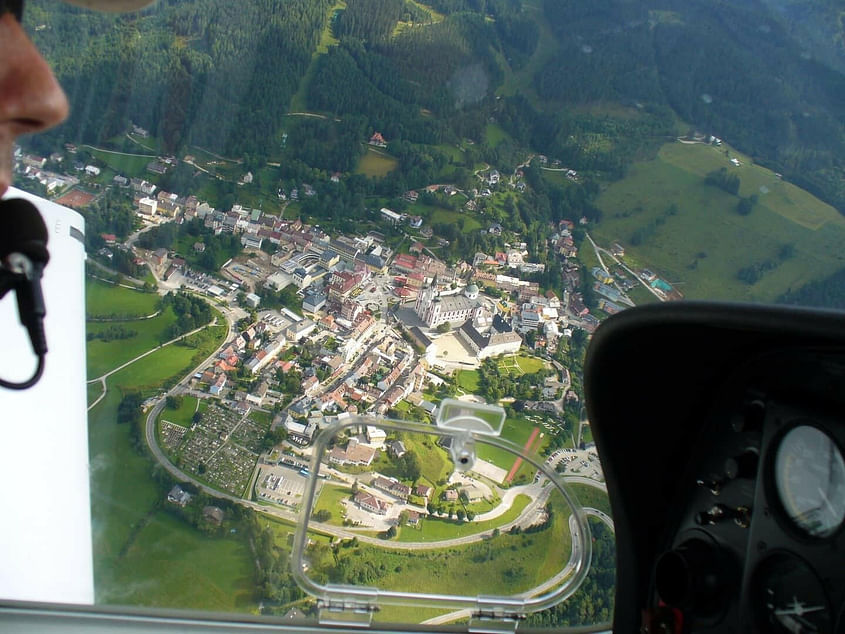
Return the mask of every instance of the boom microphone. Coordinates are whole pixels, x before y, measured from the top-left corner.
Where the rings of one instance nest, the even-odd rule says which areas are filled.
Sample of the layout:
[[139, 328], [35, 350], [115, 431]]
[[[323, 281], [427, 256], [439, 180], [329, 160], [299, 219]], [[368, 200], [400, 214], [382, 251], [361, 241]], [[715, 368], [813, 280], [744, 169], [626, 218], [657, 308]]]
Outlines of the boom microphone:
[[24, 383], [13, 383], [0, 379], [0, 386], [12, 389], [25, 389], [35, 384], [42, 374], [47, 347], [43, 323], [46, 311], [40, 280], [44, 269], [50, 258], [47, 248], [48, 234], [44, 221], [35, 206], [26, 200], [12, 199], [0, 203], [0, 226], [4, 227], [0, 235], [0, 272], [0, 297], [13, 288], [16, 293], [20, 322], [27, 329], [33, 349], [38, 358], [38, 367], [34, 376]]

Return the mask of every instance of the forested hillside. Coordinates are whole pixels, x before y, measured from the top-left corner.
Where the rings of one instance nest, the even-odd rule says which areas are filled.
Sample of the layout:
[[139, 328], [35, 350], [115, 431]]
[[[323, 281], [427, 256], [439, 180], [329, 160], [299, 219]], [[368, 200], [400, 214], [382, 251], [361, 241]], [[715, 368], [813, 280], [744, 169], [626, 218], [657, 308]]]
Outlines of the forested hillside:
[[50, 134], [55, 138], [100, 144], [125, 131], [130, 121], [161, 139], [164, 151], [175, 152], [189, 143], [228, 155], [272, 154], [278, 150], [280, 121], [307, 67], [327, 16], [329, 0], [162, 0], [140, 14], [119, 17], [87, 13], [58, 2], [45, 2], [27, 7], [27, 21], [35, 26], [34, 41], [47, 55], [74, 106], [68, 122]]
[[[162, 0], [144, 12], [126, 17], [88, 14], [53, 0], [28, 7], [27, 16], [38, 45], [47, 53], [75, 106], [69, 121], [51, 137], [99, 144], [122, 135], [130, 122], [148, 129], [165, 151], [176, 153], [192, 144], [228, 156], [281, 157], [283, 131], [297, 127], [284, 119], [294, 94], [300, 91], [309, 110], [354, 120], [336, 130], [309, 122], [310, 149], [290, 156], [318, 169], [350, 171], [362, 150], [338, 145], [379, 130], [388, 140], [433, 145], [469, 139], [483, 144], [485, 124], [492, 119], [500, 120], [517, 147], [486, 147], [499, 167], [508, 168], [518, 157], [515, 150], [539, 151], [602, 178], [620, 178], [632, 160], [645, 158], [684, 124], [719, 137], [845, 211], [841, 156], [845, 156], [845, 76], [842, 9], [834, 1], [778, 0], [715, 2], [708, 0], [548, 0], [533, 6], [518, 0], [350, 0], [337, 6], [329, 0]], [[506, 99], [494, 99], [506, 82], [531, 87], [531, 94], [508, 91]], [[332, 36], [326, 53], [314, 53], [324, 31]], [[616, 103], [629, 111], [623, 115], [602, 106]]]
[[[845, 185], [842, 178], [842, 157], [845, 150], [845, 77], [814, 55], [814, 51], [790, 33], [790, 19], [756, 2], [727, 3], [698, 0], [601, 1], [545, 0], [545, 12], [560, 41], [558, 53], [535, 77], [536, 92], [543, 98], [577, 105], [611, 100], [643, 109], [656, 103], [670, 106], [680, 120], [724, 139], [845, 212]], [[835, 35], [830, 35], [831, 46], [824, 49], [825, 57], [833, 55]]]

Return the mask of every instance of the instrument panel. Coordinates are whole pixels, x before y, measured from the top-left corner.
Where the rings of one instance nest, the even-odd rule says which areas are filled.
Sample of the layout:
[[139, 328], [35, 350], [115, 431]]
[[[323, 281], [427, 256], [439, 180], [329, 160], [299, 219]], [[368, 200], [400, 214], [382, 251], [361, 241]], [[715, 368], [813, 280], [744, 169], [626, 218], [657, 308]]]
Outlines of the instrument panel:
[[[707, 416], [676, 507], [680, 511], [676, 525], [669, 530], [668, 547], [657, 557], [652, 574], [652, 631], [713, 632], [845, 632], [845, 428], [843, 415], [812, 390], [774, 391], [748, 384], [741, 392], [732, 387]], [[663, 622], [663, 628], [654, 628], [654, 622]]]

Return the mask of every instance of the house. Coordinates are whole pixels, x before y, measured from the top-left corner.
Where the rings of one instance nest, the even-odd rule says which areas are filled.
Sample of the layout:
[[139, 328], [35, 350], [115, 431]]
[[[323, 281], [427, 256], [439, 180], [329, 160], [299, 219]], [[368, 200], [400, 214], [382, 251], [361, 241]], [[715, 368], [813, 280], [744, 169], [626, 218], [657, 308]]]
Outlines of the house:
[[218, 526], [222, 525], [224, 518], [224, 514], [223, 510], [216, 506], [204, 506], [202, 513], [203, 513], [203, 519], [207, 522]]
[[363, 491], [359, 491], [354, 497], [354, 501], [357, 505], [365, 510], [381, 515], [385, 515], [390, 507], [390, 504], [370, 493]]
[[407, 500], [411, 493], [411, 487], [400, 482], [394, 478], [388, 478], [379, 475], [372, 480], [371, 485], [372, 486], [397, 497], [403, 500]]
[[387, 443], [388, 452], [395, 458], [400, 458], [404, 456], [406, 452], [406, 449], [403, 442], [398, 440], [392, 440]]
[[442, 498], [446, 501], [451, 501], [453, 502], [458, 500], [459, 495], [457, 490], [453, 489], [446, 489], [442, 494]]
[[227, 376], [225, 373], [221, 373], [215, 380], [213, 384], [209, 387], [209, 392], [214, 395], [219, 395], [226, 384], [227, 380]]
[[348, 464], [364, 466], [369, 466], [377, 454], [377, 450], [371, 447], [359, 443], [357, 439], [352, 438], [348, 441], [346, 449], [341, 449], [335, 446], [329, 454], [329, 462], [332, 463], [342, 465]]
[[432, 487], [427, 485], [419, 484], [414, 488], [414, 494], [427, 500], [429, 499], [433, 491]]
[[87, 175], [92, 176], [99, 176], [101, 172], [100, 168], [97, 167], [92, 165], [86, 165], [85, 167], [85, 171]]
[[369, 425], [366, 428], [366, 434], [369, 445], [375, 448], [383, 448], [386, 438], [386, 432], [380, 427]]
[[378, 147], [387, 147], [387, 143], [386, 141], [380, 132], [376, 131], [369, 139], [369, 144]]
[[174, 485], [168, 494], [167, 501], [182, 507], [186, 506], [192, 498], [192, 495], [186, 492], [178, 485]]

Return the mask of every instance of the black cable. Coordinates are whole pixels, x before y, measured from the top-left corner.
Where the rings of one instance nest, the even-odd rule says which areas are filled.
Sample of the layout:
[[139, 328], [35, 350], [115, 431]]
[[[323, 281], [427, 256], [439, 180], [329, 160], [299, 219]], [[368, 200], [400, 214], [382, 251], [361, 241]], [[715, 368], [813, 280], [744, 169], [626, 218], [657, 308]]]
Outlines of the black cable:
[[27, 381], [19, 383], [10, 382], [0, 378], [0, 387], [15, 390], [22, 390], [30, 388], [38, 382], [42, 376], [45, 364], [45, 355], [38, 355], [38, 364], [34, 375]]

